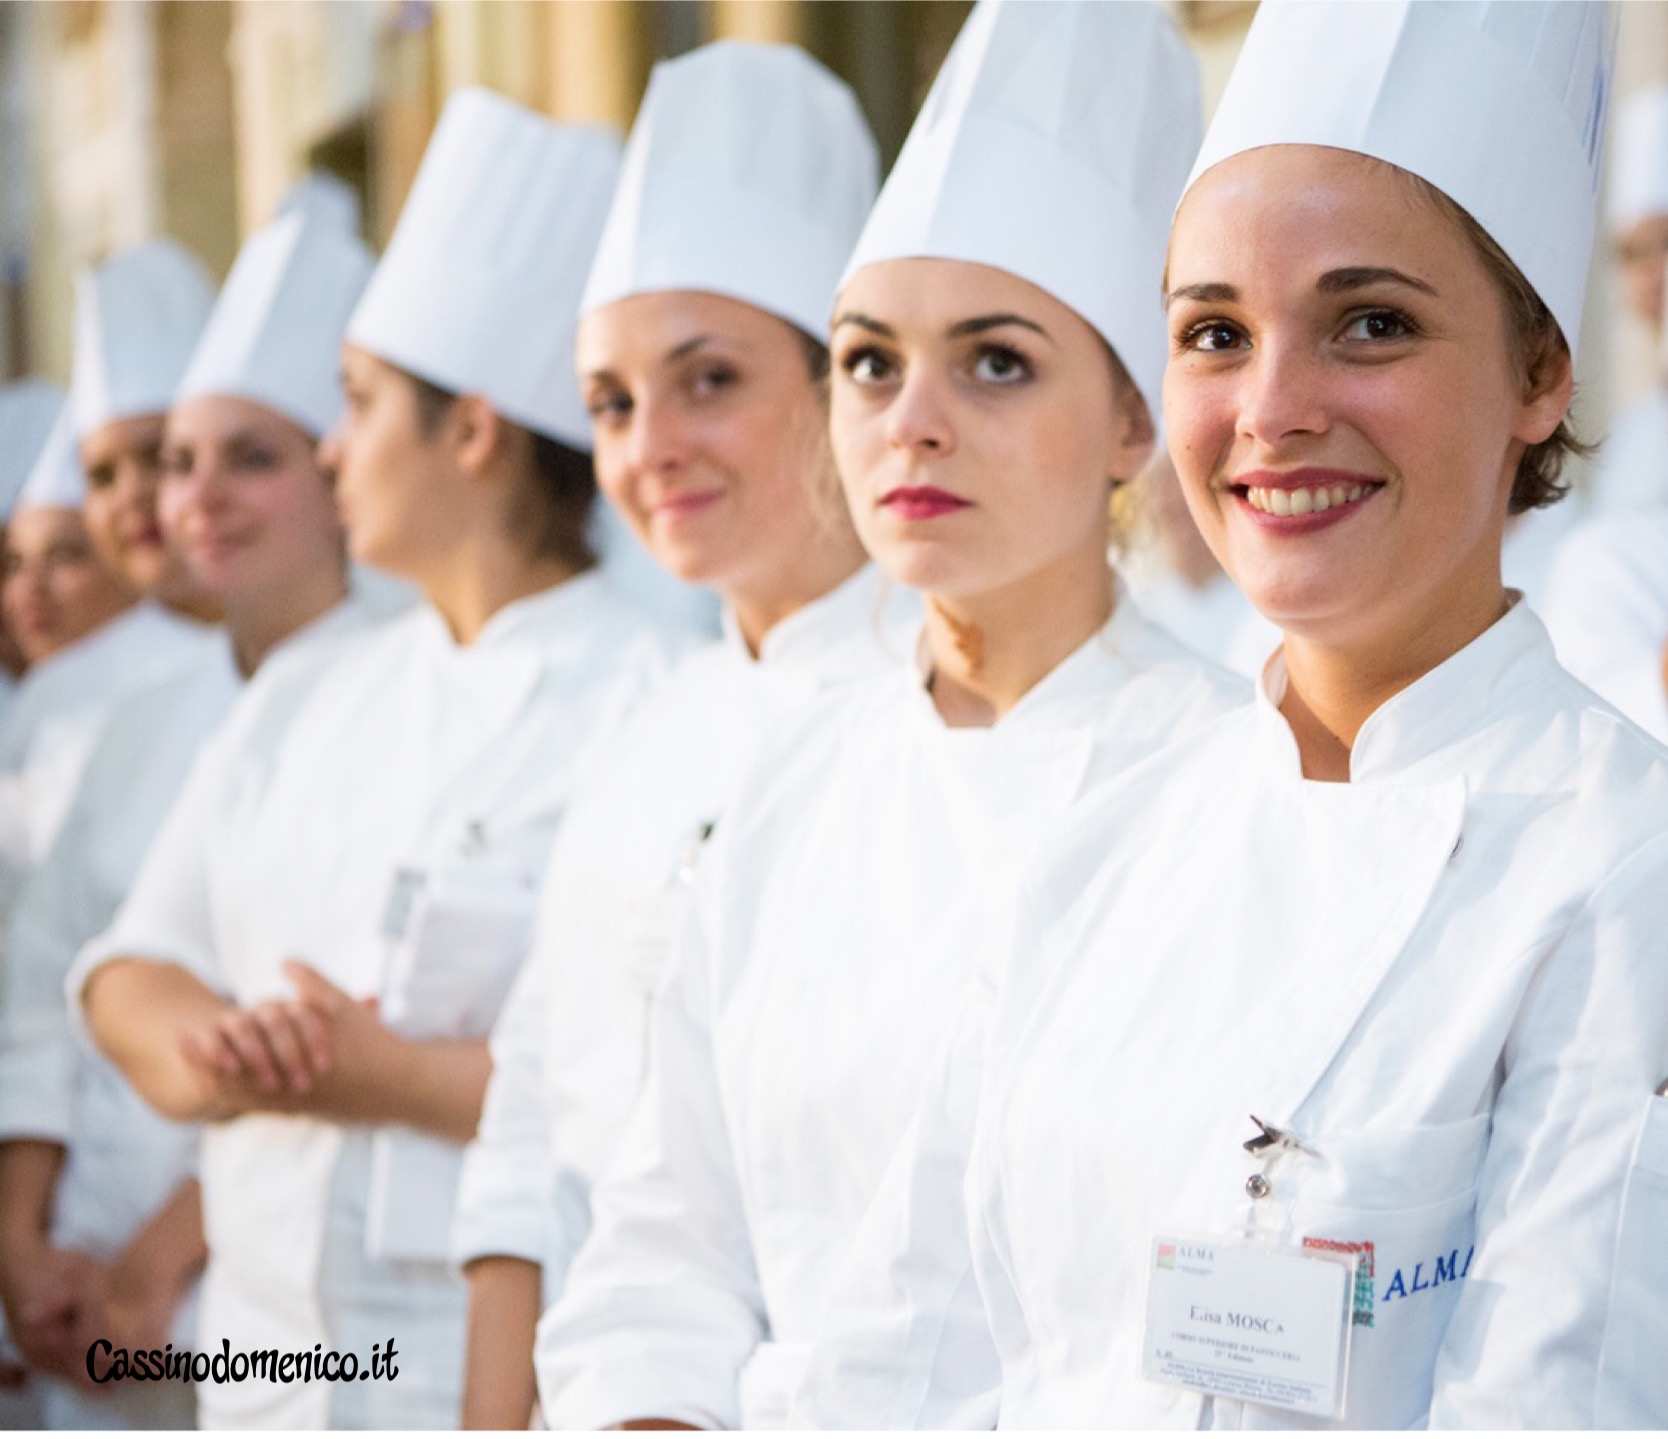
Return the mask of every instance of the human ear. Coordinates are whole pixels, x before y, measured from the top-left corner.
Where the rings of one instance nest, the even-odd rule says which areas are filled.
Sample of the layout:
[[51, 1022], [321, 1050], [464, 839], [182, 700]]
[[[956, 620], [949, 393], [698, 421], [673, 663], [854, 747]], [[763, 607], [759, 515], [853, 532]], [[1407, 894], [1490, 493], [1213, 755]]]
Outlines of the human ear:
[[1528, 383], [1528, 393], [1521, 408], [1519, 421], [1513, 432], [1514, 437], [1528, 444], [1538, 444], [1550, 438], [1567, 415], [1573, 400], [1574, 381], [1572, 360], [1567, 347], [1560, 341], [1551, 345], [1538, 356], [1531, 368]]
[[1144, 400], [1133, 385], [1120, 385], [1116, 402], [1113, 452], [1109, 459], [1108, 474], [1114, 488], [1132, 479], [1143, 470], [1152, 459], [1157, 437], [1156, 427]]
[[506, 440], [507, 430], [505, 422], [486, 398], [478, 394], [462, 394], [453, 404], [448, 426], [449, 436], [455, 460], [460, 469], [471, 475], [481, 475], [492, 467]]

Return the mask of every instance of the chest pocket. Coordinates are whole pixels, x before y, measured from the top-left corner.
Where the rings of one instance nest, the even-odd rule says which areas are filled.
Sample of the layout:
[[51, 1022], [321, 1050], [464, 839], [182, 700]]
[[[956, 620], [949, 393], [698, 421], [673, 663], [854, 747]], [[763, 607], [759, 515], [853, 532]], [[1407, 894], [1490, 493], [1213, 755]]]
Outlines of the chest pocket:
[[[516, 866], [461, 864], [427, 875], [408, 869], [396, 883], [387, 935], [391, 948], [383, 987], [382, 1014], [388, 1026], [414, 1039], [466, 1039], [484, 1037], [490, 1030], [530, 941], [538, 893], [532, 874]], [[460, 1145], [393, 1125], [378, 1131], [372, 1142], [367, 1210], [366, 1250], [372, 1259], [445, 1262], [463, 1153]]]
[[1307, 1247], [1356, 1253], [1359, 1257], [1345, 1418], [1352, 1427], [1398, 1428], [1421, 1422], [1427, 1409], [1437, 1354], [1472, 1257], [1478, 1179], [1489, 1136], [1489, 1116], [1485, 1114], [1454, 1123], [1312, 1136], [1313, 1157], [1305, 1156], [1292, 1174], [1291, 1232]]
[[1662, 1362], [1668, 1351], [1668, 1204], [1668, 1097], [1654, 1096], [1646, 1104], [1624, 1193], [1615, 1268], [1600, 1368], [1596, 1421], [1599, 1427], [1649, 1430], [1668, 1426], [1668, 1377]]

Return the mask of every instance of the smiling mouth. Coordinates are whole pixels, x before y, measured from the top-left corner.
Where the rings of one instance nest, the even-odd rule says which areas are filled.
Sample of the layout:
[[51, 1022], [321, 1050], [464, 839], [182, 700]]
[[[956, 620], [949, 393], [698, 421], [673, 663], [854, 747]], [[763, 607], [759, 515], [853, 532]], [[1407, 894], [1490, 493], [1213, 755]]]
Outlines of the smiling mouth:
[[1312, 485], [1296, 487], [1271, 487], [1232, 485], [1229, 490], [1258, 511], [1278, 517], [1298, 517], [1356, 505], [1383, 488], [1383, 482], [1368, 481]]

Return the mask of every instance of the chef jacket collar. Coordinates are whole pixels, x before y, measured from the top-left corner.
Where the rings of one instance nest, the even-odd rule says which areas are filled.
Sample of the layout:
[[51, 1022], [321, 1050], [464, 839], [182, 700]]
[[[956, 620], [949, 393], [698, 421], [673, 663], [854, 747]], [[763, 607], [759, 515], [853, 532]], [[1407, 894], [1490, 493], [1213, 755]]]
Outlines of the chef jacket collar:
[[[1174, 646], [1158, 640], [1155, 629], [1129, 598], [1122, 581], [1114, 577], [1114, 608], [1107, 622], [1022, 696], [1018, 703], [991, 727], [958, 729], [952, 733], [976, 735], [1031, 729], [1036, 722], [1053, 729], [1059, 721], [1051, 712], [1062, 703], [1107, 693], [1106, 665], [1115, 664], [1126, 672], [1125, 679], [1174, 653]], [[919, 712], [942, 726], [942, 721], [928, 691], [933, 668], [923, 625], [916, 644], [913, 661]]]
[[[1529, 686], [1545, 688], [1558, 670], [1547, 632], [1516, 590], [1508, 590], [1508, 612], [1464, 648], [1385, 702], [1368, 718], [1356, 737], [1349, 762], [1352, 783], [1393, 780], [1466, 736], [1478, 732], [1506, 697]], [[1302, 770], [1297, 744], [1279, 707], [1287, 686], [1283, 649], [1270, 658], [1257, 685], [1256, 704], [1261, 746], [1270, 763], [1296, 775]]]
[[586, 613], [611, 587], [601, 568], [594, 568], [575, 577], [501, 607], [487, 621], [471, 644], [459, 645], [444, 618], [430, 603], [421, 606], [422, 623], [433, 645], [461, 657], [474, 653], [499, 652], [530, 648], [548, 656], [552, 630], [573, 630], [581, 635], [586, 627]]
[[[883, 612], [887, 607], [886, 590], [890, 584], [873, 564], [868, 562], [834, 588], [777, 622], [765, 635], [757, 660], [752, 656], [733, 612], [727, 606], [720, 617], [724, 644], [745, 663], [772, 666], [815, 666], [820, 670], [829, 670], [829, 657], [849, 651], [853, 674], [872, 667], [874, 648], [883, 625]], [[829, 678], [845, 678], [836, 664]]]

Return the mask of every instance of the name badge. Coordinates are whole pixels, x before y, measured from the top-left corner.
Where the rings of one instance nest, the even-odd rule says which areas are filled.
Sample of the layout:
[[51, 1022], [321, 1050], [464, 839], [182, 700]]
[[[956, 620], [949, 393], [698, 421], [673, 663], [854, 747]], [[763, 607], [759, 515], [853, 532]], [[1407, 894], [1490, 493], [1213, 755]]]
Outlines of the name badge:
[[1151, 1243], [1141, 1377], [1205, 1394], [1326, 1418], [1342, 1418], [1356, 1261], [1355, 1255], [1301, 1249], [1227, 1236], [1200, 1237], [1156, 1236]]
[[399, 942], [406, 937], [417, 901], [427, 886], [427, 876], [424, 871], [410, 867], [401, 867], [395, 871], [386, 902], [380, 928], [382, 937], [391, 942]]

